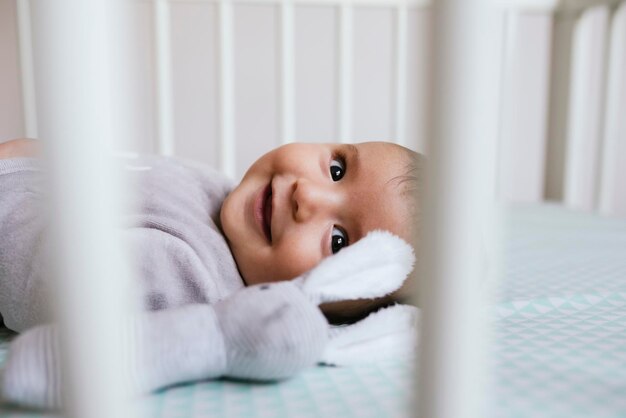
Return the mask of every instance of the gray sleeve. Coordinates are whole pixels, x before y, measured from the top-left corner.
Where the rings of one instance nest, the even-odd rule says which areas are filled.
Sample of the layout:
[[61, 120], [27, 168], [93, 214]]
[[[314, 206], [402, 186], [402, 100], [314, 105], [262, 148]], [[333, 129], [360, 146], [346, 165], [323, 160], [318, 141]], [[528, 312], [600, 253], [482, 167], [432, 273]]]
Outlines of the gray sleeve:
[[44, 178], [41, 173], [39, 160], [25, 158], [0, 160], [0, 315], [5, 325], [12, 330], [19, 331], [50, 320], [50, 308], [46, 280], [46, 245], [43, 238], [45, 225], [44, 196]]
[[[154, 166], [154, 170], [137, 172], [136, 197], [143, 206], [125, 215], [122, 238], [129, 246], [129, 252], [141, 279], [138, 287], [144, 308], [153, 310], [170, 308], [190, 303], [214, 303], [243, 286], [234, 261], [223, 236], [216, 225], [221, 203], [231, 184], [209, 170], [184, 169], [162, 157], [135, 159], [136, 164]], [[53, 291], [50, 279], [51, 256], [47, 227], [51, 224], [45, 207], [46, 185], [40, 160], [30, 159], [0, 160], [0, 317], [8, 328], [20, 332], [33, 326], [48, 322], [52, 319], [50, 297]]]

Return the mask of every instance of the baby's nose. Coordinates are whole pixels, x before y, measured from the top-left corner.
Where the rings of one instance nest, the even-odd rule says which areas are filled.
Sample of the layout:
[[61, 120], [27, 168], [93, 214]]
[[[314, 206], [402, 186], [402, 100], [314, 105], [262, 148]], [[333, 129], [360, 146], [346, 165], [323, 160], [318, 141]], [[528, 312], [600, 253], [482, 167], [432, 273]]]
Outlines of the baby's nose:
[[304, 179], [300, 179], [295, 182], [292, 198], [294, 217], [298, 222], [304, 222], [316, 217], [321, 216], [335, 215], [341, 205], [342, 199], [339, 191], [332, 187], [323, 185]]

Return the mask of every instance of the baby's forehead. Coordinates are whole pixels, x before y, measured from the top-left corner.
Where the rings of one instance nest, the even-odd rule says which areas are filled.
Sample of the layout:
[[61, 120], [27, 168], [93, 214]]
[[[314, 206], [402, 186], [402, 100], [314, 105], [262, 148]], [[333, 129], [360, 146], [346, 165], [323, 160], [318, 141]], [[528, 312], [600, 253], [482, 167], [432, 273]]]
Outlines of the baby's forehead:
[[354, 230], [358, 230], [358, 234], [350, 241], [354, 243], [368, 232], [377, 229], [387, 230], [407, 240], [411, 238], [413, 227], [413, 216], [416, 212], [416, 199], [413, 193], [417, 183], [416, 175], [413, 171], [414, 152], [398, 144], [387, 142], [361, 142], [352, 144], [317, 144], [321, 147], [329, 146], [344, 150], [349, 157], [348, 161], [346, 178], [352, 190], [352, 198], [349, 204], [353, 206], [351, 211], [355, 225]]
[[400, 237], [407, 241], [412, 241], [413, 223], [411, 212], [406, 204], [404, 207], [387, 209], [376, 208], [372, 210], [362, 218], [362, 231], [359, 235], [359, 239], [363, 237], [369, 232], [376, 230], [384, 230]]

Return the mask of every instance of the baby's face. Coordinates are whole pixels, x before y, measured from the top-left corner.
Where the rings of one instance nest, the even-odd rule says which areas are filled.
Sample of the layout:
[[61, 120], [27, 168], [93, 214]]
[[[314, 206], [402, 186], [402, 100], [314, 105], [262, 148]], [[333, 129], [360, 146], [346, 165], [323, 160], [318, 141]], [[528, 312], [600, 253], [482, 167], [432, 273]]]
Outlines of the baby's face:
[[225, 200], [220, 213], [222, 227], [241, 274], [248, 285], [292, 279], [317, 265], [322, 259], [357, 241], [373, 229], [386, 229], [410, 242], [409, 206], [394, 178], [405, 174], [406, 158], [402, 150], [393, 144], [372, 142], [359, 144], [289, 144], [276, 149], [263, 156], [251, 166], [236, 189]]

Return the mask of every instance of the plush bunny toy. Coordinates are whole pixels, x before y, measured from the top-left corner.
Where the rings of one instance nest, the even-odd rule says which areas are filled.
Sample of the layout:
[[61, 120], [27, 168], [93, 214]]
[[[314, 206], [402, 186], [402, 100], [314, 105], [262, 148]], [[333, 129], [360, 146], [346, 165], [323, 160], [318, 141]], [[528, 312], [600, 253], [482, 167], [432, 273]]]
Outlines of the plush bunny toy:
[[[414, 257], [411, 247], [401, 239], [383, 231], [373, 231], [355, 244], [326, 259], [311, 271], [291, 281], [250, 286], [213, 305], [201, 304], [189, 305], [176, 309], [145, 313], [136, 316], [120, 330], [120, 343], [124, 346], [126, 363], [119, 368], [130, 379], [134, 391], [139, 394], [181, 382], [221, 377], [260, 380], [273, 380], [287, 378], [317, 363], [343, 365], [385, 357], [411, 355], [417, 342], [417, 309], [409, 306], [396, 305], [383, 309], [352, 325], [330, 327], [317, 305], [324, 302], [384, 296], [398, 289], [412, 269]], [[61, 394], [58, 337], [56, 326], [48, 325], [31, 329], [17, 337], [11, 344], [1, 382], [1, 394], [5, 401], [33, 407], [56, 408], [61, 406]]]

